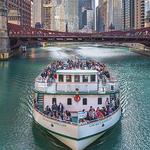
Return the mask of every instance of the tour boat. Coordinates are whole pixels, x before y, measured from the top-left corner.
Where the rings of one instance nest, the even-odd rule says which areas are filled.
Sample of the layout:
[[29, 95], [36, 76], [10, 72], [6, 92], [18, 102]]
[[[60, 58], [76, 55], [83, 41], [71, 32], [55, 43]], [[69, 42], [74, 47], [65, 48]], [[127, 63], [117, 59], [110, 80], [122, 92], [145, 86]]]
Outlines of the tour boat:
[[34, 97], [33, 116], [35, 123], [41, 126], [50, 134], [69, 147], [74, 150], [82, 150], [92, 143], [101, 136], [109, 129], [113, 127], [120, 119], [121, 115], [121, 111], [119, 95], [119, 89], [118, 82], [114, 79], [112, 77], [104, 64], [93, 60], [67, 60], [65, 61], [55, 61], [50, 64], [37, 76], [35, 80]]

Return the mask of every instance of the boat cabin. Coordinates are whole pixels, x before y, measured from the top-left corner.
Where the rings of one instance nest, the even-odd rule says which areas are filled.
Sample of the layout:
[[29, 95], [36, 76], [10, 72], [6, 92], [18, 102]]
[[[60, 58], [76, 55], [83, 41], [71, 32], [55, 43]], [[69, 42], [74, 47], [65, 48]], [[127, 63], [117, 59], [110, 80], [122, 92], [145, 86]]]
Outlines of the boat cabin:
[[97, 85], [98, 81], [97, 72], [96, 70], [81, 70], [77, 69], [79, 70], [58, 70], [56, 73], [58, 78], [56, 80], [57, 88], [56, 86], [56, 91], [74, 92], [75, 92], [77, 88], [80, 92], [83, 91], [81, 92], [97, 91], [98, 89], [98, 83]]

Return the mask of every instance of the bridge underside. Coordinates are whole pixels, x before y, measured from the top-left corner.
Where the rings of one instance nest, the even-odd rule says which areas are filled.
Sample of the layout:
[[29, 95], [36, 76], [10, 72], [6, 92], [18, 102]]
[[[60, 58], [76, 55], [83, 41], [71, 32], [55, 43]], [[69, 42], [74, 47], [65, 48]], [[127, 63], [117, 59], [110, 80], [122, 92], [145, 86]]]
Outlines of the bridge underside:
[[13, 49], [20, 46], [21, 45], [25, 43], [32, 45], [33, 44], [39, 42], [93, 42], [110, 43], [116, 43], [120, 44], [125, 43], [139, 43], [144, 45], [150, 47], [150, 39], [146, 39], [140, 38], [137, 39], [133, 38], [129, 38], [127, 39], [122, 37], [122, 38], [103, 37], [97, 37], [93, 38], [89, 37], [79, 37], [81, 38], [77, 37], [41, 37], [35, 38], [31, 37], [25, 38], [21, 37], [23, 38], [10, 38], [10, 41], [11, 49]]

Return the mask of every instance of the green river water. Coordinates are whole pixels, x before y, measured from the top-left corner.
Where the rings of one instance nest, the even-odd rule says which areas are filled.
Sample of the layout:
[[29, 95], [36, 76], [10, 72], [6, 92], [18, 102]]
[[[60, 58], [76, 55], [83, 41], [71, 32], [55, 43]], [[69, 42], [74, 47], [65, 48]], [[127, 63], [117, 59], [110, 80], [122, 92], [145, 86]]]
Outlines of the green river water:
[[150, 150], [150, 113], [149, 115], [150, 107], [150, 58], [133, 53], [126, 48], [117, 47], [113, 48], [108, 47], [104, 49], [97, 44], [74, 44], [70, 45], [66, 44], [61, 45], [57, 43], [57, 45], [45, 48], [36, 48], [28, 49], [27, 53], [13, 58], [8, 61], [0, 62], [0, 150], [64, 150], [69, 149], [52, 137], [47, 136], [47, 134], [41, 130], [38, 126], [34, 124], [32, 116], [32, 90], [34, 86], [34, 80], [44, 67], [53, 60], [73, 58], [76, 56], [82, 58], [89, 58], [96, 59], [106, 64], [111, 71], [117, 78], [120, 84], [121, 94], [122, 116], [120, 121], [117, 126], [108, 132], [101, 138], [87, 148], [87, 150]]

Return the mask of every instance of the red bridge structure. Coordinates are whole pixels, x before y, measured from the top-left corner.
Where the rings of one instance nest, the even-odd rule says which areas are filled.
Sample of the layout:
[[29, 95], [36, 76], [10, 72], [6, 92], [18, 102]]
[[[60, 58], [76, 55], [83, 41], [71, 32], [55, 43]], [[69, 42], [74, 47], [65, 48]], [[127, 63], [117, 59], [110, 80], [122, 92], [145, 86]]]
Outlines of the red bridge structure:
[[69, 32], [64, 32], [54, 31], [42, 29], [37, 29], [27, 26], [21, 26], [13, 24], [8, 24], [8, 33], [10, 40], [11, 48], [15, 48], [15, 47], [20, 45], [25, 41], [32, 42], [36, 41], [62, 42], [109, 42], [114, 43], [112, 42], [127, 43], [139, 43], [143, 44], [147, 46], [150, 46], [150, 27], [147, 28], [135, 29], [130, 30], [126, 31], [120, 31], [122, 30], [105, 32], [95, 33], [89, 33]]

